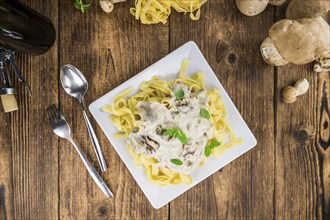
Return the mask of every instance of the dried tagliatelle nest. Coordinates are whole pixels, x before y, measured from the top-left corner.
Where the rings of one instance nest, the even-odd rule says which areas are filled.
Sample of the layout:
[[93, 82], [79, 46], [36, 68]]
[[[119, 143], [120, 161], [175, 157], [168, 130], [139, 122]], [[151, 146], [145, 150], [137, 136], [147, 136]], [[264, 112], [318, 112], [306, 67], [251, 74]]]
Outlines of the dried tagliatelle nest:
[[200, 9], [203, 4], [207, 2], [207, 0], [135, 0], [135, 7], [130, 9], [131, 15], [135, 16], [136, 20], [140, 20], [144, 24], [155, 24], [160, 22], [164, 24], [167, 22], [167, 19], [171, 12], [171, 8], [174, 8], [178, 12], [186, 14], [186, 13], [190, 13], [190, 18], [193, 20], [198, 20], [200, 17]]
[[171, 1], [165, 0], [136, 0], [135, 3], [135, 8], [130, 8], [130, 13], [134, 16], [136, 20], [140, 20], [142, 24], [155, 24], [160, 22], [164, 24], [166, 23], [167, 19], [170, 14], [171, 10]]

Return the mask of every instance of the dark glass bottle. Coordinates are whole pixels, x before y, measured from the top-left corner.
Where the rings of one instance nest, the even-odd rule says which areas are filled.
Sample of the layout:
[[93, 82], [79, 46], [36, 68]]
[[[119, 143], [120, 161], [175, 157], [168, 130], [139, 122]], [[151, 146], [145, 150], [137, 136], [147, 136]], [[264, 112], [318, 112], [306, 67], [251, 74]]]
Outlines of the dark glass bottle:
[[46, 17], [37, 12], [16, 0], [0, 0], [0, 42], [8, 45], [12, 48], [18, 52], [23, 53], [29, 54], [36, 55], [44, 53], [51, 48], [55, 40], [56, 34], [54, 27], [50, 20]]

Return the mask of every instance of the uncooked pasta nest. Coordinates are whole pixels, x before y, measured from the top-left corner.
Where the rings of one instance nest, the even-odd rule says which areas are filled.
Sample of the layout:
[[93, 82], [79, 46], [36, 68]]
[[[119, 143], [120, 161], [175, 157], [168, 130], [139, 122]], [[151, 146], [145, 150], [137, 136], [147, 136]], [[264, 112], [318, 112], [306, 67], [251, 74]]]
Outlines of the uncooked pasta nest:
[[178, 12], [185, 13], [190, 13], [190, 18], [193, 20], [198, 20], [200, 17], [200, 7], [208, 0], [135, 0], [135, 7], [130, 9], [130, 13], [134, 16], [136, 20], [140, 20], [144, 24], [155, 24], [160, 22], [164, 24], [166, 23], [169, 16], [171, 12], [171, 8], [174, 8]]

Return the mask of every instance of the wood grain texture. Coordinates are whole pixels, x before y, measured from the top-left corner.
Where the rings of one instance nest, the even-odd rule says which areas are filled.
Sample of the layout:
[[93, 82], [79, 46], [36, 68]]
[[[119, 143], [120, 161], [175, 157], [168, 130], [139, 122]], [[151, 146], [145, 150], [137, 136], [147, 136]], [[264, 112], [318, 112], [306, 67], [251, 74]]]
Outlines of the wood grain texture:
[[318, 198], [319, 206], [321, 206], [321, 213], [318, 213], [320, 218], [322, 212], [322, 217], [325, 219], [330, 216], [330, 152], [330, 90], [330, 76], [328, 72], [318, 73], [317, 80], [317, 96], [316, 103], [317, 107], [316, 120], [317, 127], [316, 128], [316, 138], [315, 143], [320, 161], [319, 166], [321, 167], [317, 167], [320, 174], [320, 186], [318, 193], [319, 197]]
[[[79, 68], [85, 75], [90, 85], [86, 98], [87, 104], [119, 85], [168, 53], [168, 26], [148, 26], [142, 25], [129, 15], [130, 2], [116, 5], [116, 13], [107, 14], [95, 3], [88, 13], [83, 14], [74, 8], [70, 1], [61, 1], [60, 6], [62, 10], [60, 14], [61, 21], [60, 30], [60, 66], [70, 63]], [[116, 196], [109, 201], [105, 200], [103, 195], [86, 172], [79, 159], [77, 154], [69, 143], [60, 140], [60, 218], [87, 219], [117, 218], [130, 219], [167, 219], [167, 206], [159, 210], [154, 210], [116, 153], [105, 136], [93, 120], [109, 169], [102, 175]], [[95, 166], [99, 167], [92, 148], [78, 104], [60, 88], [60, 104], [62, 111], [71, 125], [74, 136]], [[65, 16], [72, 13], [72, 19], [67, 23]]]
[[[276, 198], [276, 211], [275, 216], [279, 219], [290, 219], [294, 218], [305, 219], [310, 219], [319, 216], [321, 212], [321, 204], [318, 200], [318, 193], [317, 189], [320, 189], [321, 184], [320, 180], [319, 159], [314, 140], [313, 133], [315, 133], [317, 125], [316, 116], [316, 104], [315, 99], [317, 90], [313, 89], [317, 86], [317, 74], [313, 73], [311, 68], [304, 66], [299, 67], [291, 64], [278, 69], [277, 80], [277, 88], [278, 92], [277, 103], [277, 124], [276, 128], [277, 134], [275, 149], [276, 161], [275, 194], [281, 195]], [[283, 102], [282, 97], [282, 92], [285, 87], [291, 85], [296, 81], [305, 77], [310, 82], [310, 89], [307, 94], [300, 97], [295, 103], [290, 105]], [[308, 132], [307, 138], [303, 138], [298, 133], [307, 128], [310, 128]]]
[[171, 38], [171, 50], [189, 40], [194, 40], [198, 45], [228, 93], [258, 140], [258, 146], [254, 149], [225, 167], [222, 171], [215, 174], [172, 202], [170, 206], [170, 212], [171, 218], [186, 219], [268, 219], [273, 217], [274, 163], [273, 147], [274, 133], [274, 83], [273, 68], [264, 64], [259, 54], [259, 46], [273, 20], [273, 11], [270, 7], [260, 15], [252, 18], [243, 16], [232, 2], [233, 1], [208, 1], [202, 10], [202, 19], [197, 22], [190, 21], [188, 17], [176, 14], [172, 16], [170, 25], [172, 33], [176, 33]]
[[[330, 184], [329, 183], [330, 177], [328, 171], [330, 165], [324, 163], [329, 157], [329, 153], [325, 151], [329, 146], [329, 129], [323, 126], [329, 121], [329, 111], [325, 110], [327, 105], [329, 105], [328, 89], [329, 79], [329, 73], [322, 73], [318, 74], [312, 71], [312, 65], [305, 65], [299, 66], [291, 64], [277, 68], [275, 81], [276, 85], [276, 126], [275, 155], [276, 159], [275, 170], [275, 195], [281, 195], [275, 197], [275, 205], [276, 209], [275, 214], [275, 219], [328, 219], [330, 207], [328, 202], [330, 197], [325, 193], [329, 191]], [[297, 81], [306, 78], [310, 84], [309, 91], [298, 99], [294, 104], [285, 104], [282, 99], [282, 92], [285, 87], [292, 85]], [[278, 20], [285, 18], [285, 6], [277, 8], [275, 19]], [[322, 135], [327, 132], [328, 135]], [[325, 145], [322, 144], [325, 139]]]
[[[22, 85], [15, 80], [15, 84], [18, 88], [19, 92], [19, 110], [9, 114], [1, 115], [0, 168], [1, 172], [0, 185], [0, 214], [0, 218], [17, 219], [53, 219], [58, 217], [58, 144], [56, 139], [48, 128], [48, 123], [45, 111], [46, 106], [57, 101], [57, 84], [55, 75], [57, 72], [57, 44], [55, 41], [55, 46], [47, 53], [41, 56], [32, 57], [25, 55], [18, 55], [17, 62], [19, 67], [30, 84], [33, 92], [33, 96], [29, 98]], [[52, 22], [57, 26], [58, 18], [57, 0], [49, 1], [50, 7], [41, 0], [37, 1], [25, 1], [29, 6], [51, 18]]]
[[13, 211], [14, 207], [13, 189], [12, 169], [12, 150], [11, 143], [10, 122], [11, 114], [5, 114], [0, 117], [0, 128], [1, 132], [0, 145], [0, 219], [13, 219], [14, 215]]
[[[298, 66], [292, 65], [276, 68], [266, 65], [259, 54], [260, 43], [266, 37], [268, 28], [277, 20], [283, 18], [286, 5], [276, 8], [269, 5], [262, 14], [252, 17], [246, 17], [239, 12], [232, 0], [209, 0], [202, 8], [201, 20], [192, 22], [188, 16], [173, 11], [166, 25], [142, 25], [129, 14], [129, 8], [133, 5], [133, 1], [117, 4], [111, 14], [105, 14], [94, 0], [90, 10], [83, 14], [74, 8], [73, 1], [50, 0], [46, 2], [39, 0], [32, 1], [24, 0], [28, 5], [47, 16], [53, 21], [58, 34], [56, 43], [48, 53], [37, 57], [18, 55], [18, 64], [30, 83], [34, 94], [30, 99], [21, 84], [15, 82], [21, 94], [19, 101], [20, 111], [8, 114], [0, 113], [0, 219], [285, 219], [330, 219], [330, 73], [313, 73], [310, 65]], [[89, 83], [89, 90], [86, 96], [86, 105], [122, 83], [189, 40], [195, 41], [258, 140], [257, 146], [161, 209], [154, 210], [125, 166], [93, 119], [92, 123], [99, 138], [109, 170], [101, 174], [115, 195], [113, 199], [107, 201], [86, 171], [75, 150], [68, 142], [59, 139], [50, 131], [44, 109], [51, 104], [57, 104], [71, 126], [73, 136], [96, 168], [100, 171], [80, 110], [78, 103], [65, 93], [59, 82], [59, 70], [64, 64], [71, 63], [83, 72]], [[311, 83], [308, 93], [298, 98], [296, 103], [289, 105], [282, 102], [281, 93], [283, 88], [304, 77]]]

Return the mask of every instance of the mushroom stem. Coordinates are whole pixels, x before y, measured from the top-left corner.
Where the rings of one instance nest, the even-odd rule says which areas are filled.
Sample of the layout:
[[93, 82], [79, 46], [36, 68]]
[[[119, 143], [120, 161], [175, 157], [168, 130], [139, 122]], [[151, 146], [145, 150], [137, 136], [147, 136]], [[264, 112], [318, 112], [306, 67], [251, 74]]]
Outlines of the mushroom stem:
[[112, 0], [110, 1], [114, 4], [124, 2], [126, 2], [126, 0]]
[[262, 43], [260, 49], [261, 55], [265, 62], [271, 65], [277, 66], [281, 66], [285, 65], [289, 63], [288, 61], [284, 59], [278, 51], [274, 43], [270, 38], [271, 37], [267, 37]]
[[112, 12], [114, 8], [114, 4], [122, 2], [124, 2], [127, 0], [100, 0], [99, 2], [101, 7], [103, 10], [104, 11], [107, 13], [111, 13]]
[[313, 70], [316, 72], [326, 72], [330, 71], [330, 57], [321, 57], [317, 59], [314, 62], [313, 66]]
[[275, 6], [279, 6], [285, 3], [287, 1], [285, 0], [269, 0], [269, 4]]
[[302, 79], [302, 80], [297, 81], [294, 86], [294, 87], [297, 91], [297, 96], [303, 95], [304, 94], [308, 91], [309, 87], [309, 83], [306, 79]]

